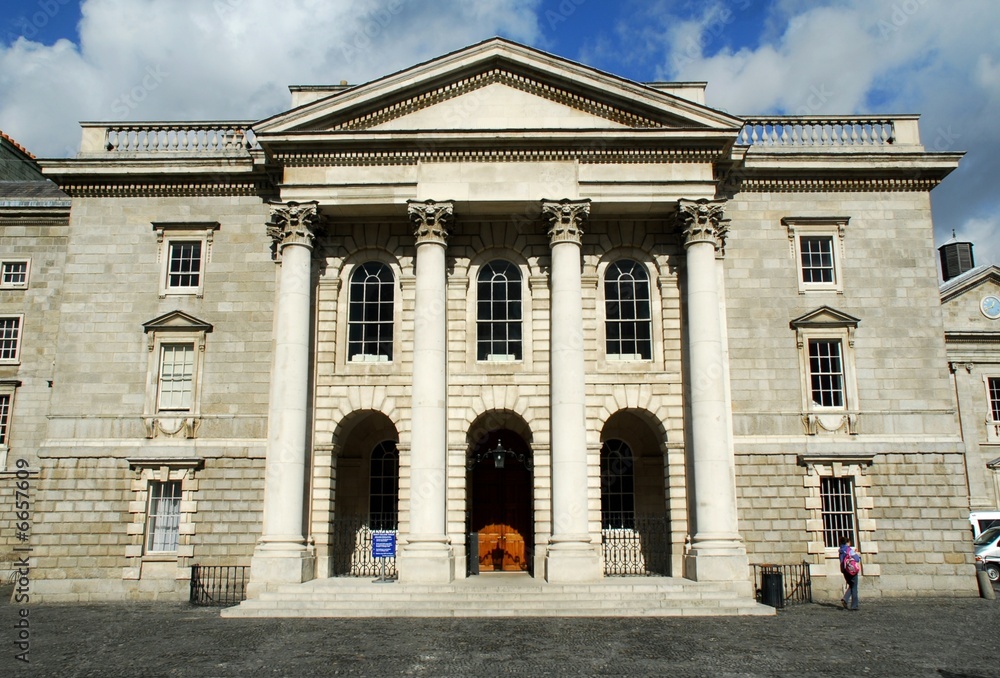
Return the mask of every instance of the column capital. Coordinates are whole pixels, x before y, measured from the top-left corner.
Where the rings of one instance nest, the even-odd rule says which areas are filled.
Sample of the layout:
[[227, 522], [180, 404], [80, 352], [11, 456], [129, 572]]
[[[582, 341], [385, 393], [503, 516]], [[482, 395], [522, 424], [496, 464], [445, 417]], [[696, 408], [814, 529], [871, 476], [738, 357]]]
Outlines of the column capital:
[[719, 253], [724, 253], [725, 243], [728, 232], [728, 220], [724, 218], [725, 200], [713, 200], [701, 199], [697, 200], [679, 199], [678, 204], [677, 219], [682, 229], [681, 234], [685, 249], [698, 242], [710, 242]]
[[408, 200], [407, 203], [409, 220], [415, 225], [414, 234], [418, 245], [429, 242], [437, 243], [443, 245], [447, 244], [448, 231], [447, 224], [453, 217], [453, 204], [450, 200], [445, 202]]
[[541, 203], [542, 215], [551, 222], [547, 232], [550, 238], [550, 245], [554, 245], [559, 242], [572, 242], [580, 244], [583, 233], [582, 224], [589, 216], [591, 204], [591, 199], [578, 200], [564, 199], [557, 201], [543, 199]]
[[271, 206], [270, 218], [267, 224], [267, 234], [271, 237], [278, 252], [287, 245], [292, 244], [302, 245], [311, 249], [317, 232], [320, 226], [320, 217], [318, 209], [318, 201], [312, 201], [301, 203], [293, 201], [287, 203], [269, 202]]

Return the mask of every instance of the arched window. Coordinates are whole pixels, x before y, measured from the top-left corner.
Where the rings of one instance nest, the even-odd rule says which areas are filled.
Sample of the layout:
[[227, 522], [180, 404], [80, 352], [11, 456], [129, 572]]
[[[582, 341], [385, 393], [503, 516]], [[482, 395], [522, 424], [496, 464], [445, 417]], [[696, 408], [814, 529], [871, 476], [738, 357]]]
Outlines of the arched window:
[[396, 443], [392, 441], [384, 441], [375, 446], [371, 454], [369, 492], [369, 527], [373, 530], [396, 530], [398, 526], [399, 459]]
[[522, 323], [521, 276], [517, 267], [508, 261], [493, 260], [479, 270], [477, 285], [477, 360], [513, 361], [522, 359]]
[[624, 441], [612, 439], [605, 442], [601, 451], [601, 503], [602, 529], [626, 528], [633, 529], [635, 524], [634, 462], [631, 449]]
[[631, 260], [619, 260], [608, 266], [605, 275], [606, 327], [606, 351], [608, 356], [629, 360], [649, 360], [652, 356], [652, 327], [649, 277], [645, 268], [638, 262]]
[[394, 280], [392, 272], [388, 266], [379, 262], [368, 262], [354, 269], [349, 283], [348, 360], [360, 362], [383, 362], [392, 360], [394, 306]]

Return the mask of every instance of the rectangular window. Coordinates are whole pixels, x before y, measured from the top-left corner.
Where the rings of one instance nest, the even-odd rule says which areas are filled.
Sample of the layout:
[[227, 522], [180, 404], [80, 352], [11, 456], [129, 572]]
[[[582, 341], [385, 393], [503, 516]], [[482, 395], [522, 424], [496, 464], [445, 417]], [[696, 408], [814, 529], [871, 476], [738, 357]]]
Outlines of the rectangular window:
[[29, 262], [26, 260], [18, 261], [4, 261], [0, 262], [0, 288], [26, 288], [28, 281], [28, 272]]
[[800, 253], [802, 282], [806, 284], [832, 284], [836, 282], [835, 278], [833, 244], [833, 236], [816, 235], [816, 236], [800, 236]]
[[820, 487], [822, 507], [822, 515], [824, 546], [828, 548], [839, 548], [841, 538], [850, 538], [855, 547], [859, 546], [857, 538], [854, 491], [854, 479], [850, 477], [822, 477]]
[[202, 267], [202, 243], [199, 239], [194, 241], [169, 241], [169, 256], [167, 278], [167, 288], [174, 291], [185, 290], [197, 290], [200, 285], [200, 279]]
[[7, 393], [0, 394], [0, 446], [7, 446], [10, 420], [11, 400], [11, 395]]
[[15, 362], [19, 359], [19, 354], [21, 327], [21, 316], [9, 316], [7, 317], [0, 317], [0, 362]]
[[149, 487], [149, 501], [147, 513], [146, 542], [145, 552], [149, 553], [172, 552], [177, 551], [180, 517], [181, 481], [151, 481]]
[[842, 346], [840, 340], [812, 339], [809, 343], [809, 369], [810, 385], [813, 404], [823, 407], [843, 408], [845, 400], [844, 393], [844, 373], [842, 355]]
[[158, 397], [158, 408], [161, 412], [165, 410], [180, 411], [190, 411], [192, 404], [194, 356], [194, 345], [189, 343], [181, 344], [162, 344], [161, 352]]
[[996, 377], [988, 377], [987, 382], [988, 396], [990, 407], [991, 420], [995, 422], [1000, 422], [1000, 378]]

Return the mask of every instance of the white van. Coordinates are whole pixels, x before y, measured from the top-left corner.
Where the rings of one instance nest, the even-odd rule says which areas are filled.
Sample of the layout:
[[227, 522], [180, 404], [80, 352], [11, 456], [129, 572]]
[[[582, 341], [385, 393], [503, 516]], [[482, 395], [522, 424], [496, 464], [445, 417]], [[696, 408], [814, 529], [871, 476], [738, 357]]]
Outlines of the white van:
[[985, 530], [974, 540], [975, 558], [977, 565], [981, 563], [987, 573], [989, 580], [995, 582], [1000, 581], [1000, 524]]
[[993, 526], [1000, 526], [1000, 510], [990, 511], [971, 512], [969, 519], [972, 527], [974, 539], [978, 538], [984, 531]]

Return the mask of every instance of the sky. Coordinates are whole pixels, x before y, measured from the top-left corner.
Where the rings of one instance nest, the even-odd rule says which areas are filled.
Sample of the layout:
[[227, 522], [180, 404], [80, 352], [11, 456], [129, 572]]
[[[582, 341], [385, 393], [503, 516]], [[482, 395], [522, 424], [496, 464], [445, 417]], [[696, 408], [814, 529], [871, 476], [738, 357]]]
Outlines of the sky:
[[953, 235], [974, 242], [976, 264], [1000, 263], [1000, 4], [994, 0], [467, 0], [0, 0], [0, 128], [41, 158], [73, 156], [80, 143], [79, 121], [249, 120], [267, 117], [289, 107], [288, 85], [361, 83], [497, 35], [636, 81], [679, 80], [707, 81], [707, 105], [738, 115], [794, 114], [920, 114], [921, 139], [927, 151], [966, 151], [959, 168], [932, 192], [936, 243], [941, 244]]

